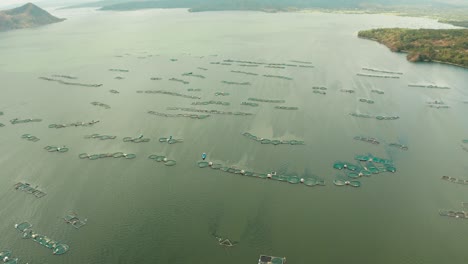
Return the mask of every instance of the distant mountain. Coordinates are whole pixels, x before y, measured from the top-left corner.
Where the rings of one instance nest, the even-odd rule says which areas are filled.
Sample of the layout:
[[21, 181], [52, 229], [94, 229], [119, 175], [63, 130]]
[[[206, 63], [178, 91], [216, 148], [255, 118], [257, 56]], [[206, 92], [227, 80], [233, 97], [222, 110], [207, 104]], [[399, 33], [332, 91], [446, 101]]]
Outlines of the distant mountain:
[[35, 27], [48, 24], [60, 22], [66, 19], [57, 18], [51, 15], [46, 11], [31, 3], [28, 3], [20, 7], [8, 10], [0, 11], [0, 31], [4, 31], [25, 28]]
[[[451, 7], [462, 6], [467, 7], [468, 3], [463, 0], [374, 0], [370, 1], [366, 0], [132, 0], [105, 0], [103, 1], [95, 2], [93, 6], [101, 5], [103, 10], [134, 10], [152, 8], [189, 8], [193, 11], [239, 10], [273, 10], [284, 11], [292, 8], [299, 9], [316, 8], [339, 9], [346, 9], [359, 8], [369, 6], [397, 6], [401, 5], [418, 6]], [[90, 2], [86, 5], [90, 6]]]

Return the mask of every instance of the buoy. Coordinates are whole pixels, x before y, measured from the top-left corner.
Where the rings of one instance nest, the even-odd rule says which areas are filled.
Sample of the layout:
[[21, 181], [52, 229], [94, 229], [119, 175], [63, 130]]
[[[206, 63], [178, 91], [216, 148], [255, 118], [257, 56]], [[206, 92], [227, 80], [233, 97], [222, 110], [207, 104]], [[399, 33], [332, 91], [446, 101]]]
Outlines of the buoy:
[[270, 174], [267, 174], [267, 178], [270, 179], [272, 178], [272, 174], [268, 173]]
[[302, 183], [304, 183], [304, 178], [301, 178], [300, 181]]
[[209, 166], [212, 166], [213, 164], [214, 163], [210, 161], [209, 164]]
[[241, 170], [240, 173], [244, 175], [245, 174], [245, 170]]
[[164, 163], [165, 162], [169, 160], [166, 158], [163, 159]]
[[202, 154], [202, 159], [205, 160], [207, 156], [207, 154], [205, 153]]

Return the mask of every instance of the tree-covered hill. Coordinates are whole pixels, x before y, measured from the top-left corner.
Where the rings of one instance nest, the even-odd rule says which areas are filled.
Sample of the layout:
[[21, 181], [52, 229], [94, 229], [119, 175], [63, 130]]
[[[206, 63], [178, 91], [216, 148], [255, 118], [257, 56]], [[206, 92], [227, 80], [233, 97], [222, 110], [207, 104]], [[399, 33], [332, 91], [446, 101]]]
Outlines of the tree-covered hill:
[[408, 52], [407, 59], [412, 62], [423, 61], [435, 61], [454, 64], [468, 68], [468, 29], [409, 29], [393, 28], [391, 29], [375, 29], [358, 32], [358, 36], [362, 38], [372, 39], [389, 47], [392, 51], [399, 52]]

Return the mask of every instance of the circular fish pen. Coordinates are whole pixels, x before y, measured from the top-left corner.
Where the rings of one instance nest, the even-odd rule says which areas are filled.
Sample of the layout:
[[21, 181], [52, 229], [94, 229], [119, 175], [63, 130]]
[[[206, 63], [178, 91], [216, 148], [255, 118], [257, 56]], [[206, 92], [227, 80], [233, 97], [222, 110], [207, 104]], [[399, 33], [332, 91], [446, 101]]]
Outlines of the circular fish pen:
[[354, 187], [360, 187], [361, 185], [362, 184], [358, 181], [350, 180], [352, 181], [344, 180], [336, 179], [332, 182], [337, 186], [344, 186], [346, 185]]
[[168, 160], [164, 162], [164, 165], [168, 166], [172, 166], [176, 165], [176, 161], [174, 160]]
[[145, 143], [150, 141], [150, 139], [148, 138], [143, 138], [143, 135], [141, 135], [139, 136], [134, 138], [130, 137], [125, 137], [123, 138], [123, 142], [127, 142], [140, 143]]
[[40, 139], [35, 136], [34, 136], [30, 134], [23, 134], [21, 137], [21, 138], [26, 139], [29, 141], [31, 141], [36, 142], [40, 140]]

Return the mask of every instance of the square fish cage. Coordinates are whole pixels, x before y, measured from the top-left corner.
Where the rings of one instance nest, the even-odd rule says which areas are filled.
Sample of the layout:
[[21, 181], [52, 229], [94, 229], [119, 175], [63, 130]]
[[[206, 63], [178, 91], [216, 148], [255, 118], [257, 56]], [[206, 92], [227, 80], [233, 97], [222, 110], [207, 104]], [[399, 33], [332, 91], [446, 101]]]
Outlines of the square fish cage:
[[260, 257], [258, 261], [258, 264], [286, 264], [286, 258], [284, 257], [279, 257], [263, 255], [260, 255]]

